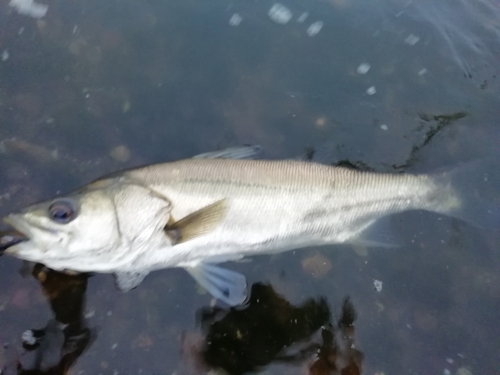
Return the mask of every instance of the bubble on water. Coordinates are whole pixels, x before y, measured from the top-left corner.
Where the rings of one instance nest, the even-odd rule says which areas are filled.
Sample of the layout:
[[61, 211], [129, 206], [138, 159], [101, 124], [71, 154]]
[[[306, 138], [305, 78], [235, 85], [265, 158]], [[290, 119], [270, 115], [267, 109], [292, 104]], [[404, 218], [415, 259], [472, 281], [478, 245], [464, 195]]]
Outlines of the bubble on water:
[[410, 45], [412, 46], [416, 44], [420, 39], [421, 38], [413, 34], [411, 34], [405, 39], [405, 43]]
[[32, 0], [10, 0], [9, 6], [15, 8], [19, 14], [28, 16], [39, 19], [46, 15], [48, 9], [48, 5], [42, 4], [37, 3]]
[[285, 24], [289, 22], [292, 17], [292, 13], [288, 8], [283, 5], [279, 3], [275, 3], [268, 12], [268, 17], [269, 15], [270, 19], [276, 23], [284, 25]]
[[322, 21], [317, 21], [310, 25], [306, 32], [307, 32], [308, 36], [312, 37], [313, 36], [319, 33], [319, 32], [322, 28], [324, 24]]
[[374, 95], [376, 93], [376, 89], [375, 86], [372, 86], [370, 87], [366, 90], [366, 93], [369, 95]]
[[382, 290], [383, 285], [382, 281], [378, 280], [374, 280], [373, 282], [375, 289], [377, 292], [381, 292]]
[[366, 63], [361, 63], [357, 69], [357, 73], [360, 74], [366, 74], [370, 69], [371, 68], [370, 64]]
[[302, 23], [306, 20], [309, 14], [308, 12], [305, 12], [303, 13], [298, 17], [297, 22]]
[[242, 22], [242, 18], [239, 14], [235, 13], [236, 14], [233, 14], [229, 21], [229, 24], [232, 26], [237, 26]]

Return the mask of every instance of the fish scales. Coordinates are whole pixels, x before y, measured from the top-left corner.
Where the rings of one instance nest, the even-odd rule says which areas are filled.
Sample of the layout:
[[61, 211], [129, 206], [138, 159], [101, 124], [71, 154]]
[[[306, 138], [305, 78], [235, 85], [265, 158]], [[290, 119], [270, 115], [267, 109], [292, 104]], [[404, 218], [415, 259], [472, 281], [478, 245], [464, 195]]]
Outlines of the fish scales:
[[222, 159], [218, 160], [192, 159], [172, 163], [155, 165], [128, 172], [126, 174], [169, 199], [172, 204], [172, 217], [177, 220], [221, 199], [228, 199], [229, 210], [222, 224], [211, 233], [191, 241], [189, 246], [177, 245], [179, 253], [186, 247], [186, 262], [196, 258], [201, 254], [205, 256], [214, 253], [232, 252], [236, 248], [245, 253], [283, 251], [290, 248], [317, 244], [345, 242], [368, 226], [374, 219], [386, 214], [402, 211], [427, 204], [426, 196], [432, 191], [432, 185], [425, 176], [397, 175], [388, 175], [360, 172], [347, 169], [296, 161], [263, 161]]

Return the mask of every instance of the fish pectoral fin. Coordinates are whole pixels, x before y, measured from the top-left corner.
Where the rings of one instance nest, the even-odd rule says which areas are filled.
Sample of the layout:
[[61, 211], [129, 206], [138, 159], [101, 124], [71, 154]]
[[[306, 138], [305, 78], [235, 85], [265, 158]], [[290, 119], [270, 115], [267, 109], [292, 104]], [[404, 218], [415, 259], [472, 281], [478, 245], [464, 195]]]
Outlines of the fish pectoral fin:
[[231, 306], [241, 305], [247, 299], [247, 284], [245, 276], [237, 272], [206, 263], [199, 263], [193, 266], [188, 266], [184, 267], [189, 274], [206, 290], [213, 296]]
[[115, 279], [115, 283], [117, 287], [120, 291], [125, 292], [129, 291], [133, 289], [139, 285], [149, 273], [149, 271], [143, 271], [141, 272], [118, 272], [114, 273]]
[[223, 199], [194, 212], [176, 222], [174, 221], [170, 222], [165, 226], [164, 231], [170, 239], [173, 245], [178, 244], [208, 233], [217, 227], [224, 220], [227, 210], [227, 204], [226, 199]]
[[400, 246], [400, 242], [398, 237], [391, 228], [390, 217], [383, 217], [378, 219], [372, 224], [367, 227], [358, 237], [348, 242], [354, 244], [369, 247], [373, 247], [394, 248]]
[[257, 145], [247, 145], [247, 146], [227, 148], [227, 149], [211, 152], [201, 154], [191, 157], [197, 159], [253, 159], [256, 155], [260, 153], [261, 147]]

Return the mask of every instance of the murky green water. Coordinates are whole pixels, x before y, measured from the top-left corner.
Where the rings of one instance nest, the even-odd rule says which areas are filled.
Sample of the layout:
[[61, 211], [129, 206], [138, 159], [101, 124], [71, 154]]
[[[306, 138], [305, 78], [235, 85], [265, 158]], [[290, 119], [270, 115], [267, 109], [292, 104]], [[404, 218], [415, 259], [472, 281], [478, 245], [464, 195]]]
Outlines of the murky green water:
[[[268, 158], [308, 157], [327, 163], [343, 162], [380, 171], [426, 171], [496, 154], [500, 138], [499, 107], [500, 8], [494, 1], [401, 1], [377, 0], [283, 1], [293, 17], [285, 24], [275, 22], [267, 15], [274, 3], [265, 1], [39, 0], [49, 8], [40, 20], [19, 13], [4, 0], [0, 4], [0, 215], [77, 187], [105, 173], [132, 166], [181, 158], [234, 145], [261, 144]], [[500, 274], [499, 232], [478, 229], [452, 219], [418, 211], [391, 218], [403, 245], [396, 249], [368, 249], [343, 246], [308, 249], [252, 258], [251, 262], [229, 265], [247, 276], [253, 288], [250, 304], [230, 312], [211, 308], [211, 297], [201, 292], [188, 274], [179, 269], [154, 272], [136, 289], [124, 295], [116, 291], [110, 274], [84, 278], [59, 275], [39, 269], [20, 275], [21, 261], [4, 256], [0, 260], [0, 366], [6, 374], [34, 374], [197, 374], [223, 368], [229, 373], [302, 374], [399, 374], [491, 374], [500, 372]], [[22, 333], [40, 335], [46, 330], [41, 344], [23, 347]]]

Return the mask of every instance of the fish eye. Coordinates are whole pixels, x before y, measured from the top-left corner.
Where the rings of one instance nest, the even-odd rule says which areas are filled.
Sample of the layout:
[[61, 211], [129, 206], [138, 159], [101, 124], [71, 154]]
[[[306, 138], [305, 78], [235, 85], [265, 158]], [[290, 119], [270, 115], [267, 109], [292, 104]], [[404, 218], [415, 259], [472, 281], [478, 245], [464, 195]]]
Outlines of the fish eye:
[[52, 203], [49, 207], [48, 212], [51, 219], [56, 222], [61, 224], [65, 224], [71, 222], [76, 216], [76, 210], [74, 205], [71, 201], [67, 200], [57, 200]]

